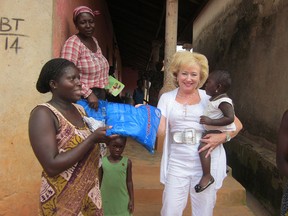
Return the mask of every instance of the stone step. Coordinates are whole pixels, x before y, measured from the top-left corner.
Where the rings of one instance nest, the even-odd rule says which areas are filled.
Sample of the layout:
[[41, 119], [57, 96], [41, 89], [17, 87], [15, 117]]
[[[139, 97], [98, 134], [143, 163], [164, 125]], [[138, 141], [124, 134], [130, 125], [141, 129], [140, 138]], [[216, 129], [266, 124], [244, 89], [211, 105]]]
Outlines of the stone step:
[[[217, 193], [217, 199], [216, 204], [213, 215], [216, 216], [252, 216], [254, 215], [250, 209], [246, 206], [246, 195], [245, 188], [232, 177], [233, 176], [228, 175], [225, 179], [222, 187]], [[187, 204], [187, 206], [183, 213], [183, 216], [190, 216], [191, 214], [191, 208], [190, 199]]]
[[[162, 200], [163, 185], [159, 181], [159, 171], [160, 173], [159, 167], [154, 166], [134, 166], [133, 171], [134, 193], [135, 198], [135, 202], [142, 203], [148, 202], [152, 204], [161, 204]], [[224, 180], [222, 188], [218, 191], [217, 196], [217, 205], [223, 205], [221, 204], [232, 205], [246, 205], [246, 195], [245, 190], [241, 184], [235, 180], [232, 176], [228, 175]]]
[[161, 205], [157, 204], [153, 204], [149, 203], [150, 204], [144, 203], [139, 203], [135, 202], [134, 209], [134, 211], [133, 216], [160, 216]]
[[[149, 154], [145, 148], [131, 139], [128, 139], [124, 154], [128, 156], [132, 161], [133, 167], [132, 173], [134, 186], [135, 206], [134, 216], [159, 216], [162, 204], [162, 199], [163, 185], [159, 181], [161, 154], [161, 152], [155, 152], [155, 154]], [[223, 183], [222, 187], [217, 194], [217, 200], [213, 216], [252, 216], [254, 215], [250, 209], [246, 205], [246, 197], [245, 188], [232, 177], [232, 169], [228, 167], [229, 172]], [[191, 216], [191, 211], [190, 202], [189, 200], [187, 206], [182, 216]]]
[[217, 200], [216, 205], [222, 205], [224, 204], [228, 206], [229, 205], [246, 205], [246, 195], [245, 188], [231, 176], [229, 175], [224, 179], [223, 184], [223, 185], [217, 194]]
[[[229, 206], [217, 206], [217, 204], [214, 210], [213, 216], [255, 216], [253, 212], [246, 206], [245, 205]], [[133, 216], [160, 216], [161, 207], [162, 206], [158, 204], [154, 204], [136, 203]], [[191, 208], [186, 208], [184, 212], [183, 211], [183, 216], [191, 216], [190, 209]]]
[[[159, 176], [158, 167], [150, 168], [148, 172], [147, 167], [142, 167], [138, 170], [142, 170], [133, 173], [134, 188], [135, 202], [135, 209], [134, 216], [155, 216], [159, 216], [162, 204], [162, 198], [163, 186], [159, 182]], [[253, 214], [246, 205], [246, 196], [245, 189], [231, 176], [227, 176], [223, 183], [223, 187], [218, 191], [217, 196], [217, 201], [214, 213], [215, 216], [227, 216], [227, 212], [229, 212], [229, 216], [253, 216]], [[188, 201], [187, 206], [182, 216], [190, 216], [191, 212], [190, 201]]]
[[[214, 216], [255, 216], [253, 212], [245, 205], [239, 205], [231, 206], [223, 205], [225, 206], [220, 205], [216, 205], [214, 211]], [[190, 216], [190, 214], [186, 214], [188, 215]], [[186, 215], [184, 215], [182, 216], [186, 216]]]

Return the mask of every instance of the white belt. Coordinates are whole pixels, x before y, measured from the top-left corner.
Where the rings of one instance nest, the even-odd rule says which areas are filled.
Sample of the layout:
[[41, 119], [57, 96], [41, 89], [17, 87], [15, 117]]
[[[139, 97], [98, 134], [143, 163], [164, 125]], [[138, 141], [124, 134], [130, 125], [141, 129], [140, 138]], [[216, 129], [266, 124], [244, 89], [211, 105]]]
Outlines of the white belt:
[[182, 131], [177, 132], [173, 133], [173, 139], [175, 143], [182, 144], [190, 144], [195, 145], [193, 144], [199, 143], [202, 136], [202, 132], [197, 132], [195, 129], [191, 128], [187, 128], [189, 129], [185, 129]]

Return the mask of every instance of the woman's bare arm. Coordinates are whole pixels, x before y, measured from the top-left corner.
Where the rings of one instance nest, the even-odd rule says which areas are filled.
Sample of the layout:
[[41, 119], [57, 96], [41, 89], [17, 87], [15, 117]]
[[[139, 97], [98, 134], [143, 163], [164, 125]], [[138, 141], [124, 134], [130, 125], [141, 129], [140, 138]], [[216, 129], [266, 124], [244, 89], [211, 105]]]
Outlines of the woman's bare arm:
[[106, 127], [99, 128], [89, 136], [80, 144], [76, 147], [68, 151], [64, 152], [59, 152], [57, 145], [56, 134], [58, 129], [57, 127], [58, 123], [56, 118], [48, 108], [44, 107], [37, 107], [32, 111], [29, 121], [29, 136], [31, 145], [36, 156], [41, 165], [45, 171], [49, 176], [55, 176], [59, 174], [72, 166], [84, 157], [85, 154], [97, 143], [102, 142], [106, 142], [108, 137], [106, 137]]
[[161, 117], [157, 133], [157, 136], [163, 136], [165, 135], [166, 127], [166, 116], [165, 118], [162, 114]]

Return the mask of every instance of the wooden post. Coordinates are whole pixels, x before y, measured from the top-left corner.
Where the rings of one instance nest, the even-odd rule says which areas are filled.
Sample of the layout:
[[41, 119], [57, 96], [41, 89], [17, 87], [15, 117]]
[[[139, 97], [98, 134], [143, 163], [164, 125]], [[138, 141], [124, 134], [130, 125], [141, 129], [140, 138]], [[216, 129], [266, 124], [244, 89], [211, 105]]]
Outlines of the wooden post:
[[[166, 30], [165, 35], [164, 66], [164, 84], [161, 90], [160, 91], [159, 96], [165, 92], [169, 91], [175, 88], [171, 74], [168, 73], [169, 64], [171, 60], [171, 58], [176, 51], [177, 41], [177, 33], [178, 11], [178, 0], [166, 0]], [[164, 137], [158, 135], [157, 140], [157, 144], [156, 144], [158, 152], [162, 152]]]

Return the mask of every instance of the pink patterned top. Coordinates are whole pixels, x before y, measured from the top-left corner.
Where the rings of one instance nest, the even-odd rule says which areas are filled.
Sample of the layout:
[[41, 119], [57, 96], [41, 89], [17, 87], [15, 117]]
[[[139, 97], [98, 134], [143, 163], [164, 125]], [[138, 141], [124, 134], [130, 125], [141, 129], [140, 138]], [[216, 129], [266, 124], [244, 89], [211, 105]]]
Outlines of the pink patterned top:
[[91, 88], [97, 87], [98, 88], [104, 88], [108, 83], [109, 68], [109, 64], [107, 60], [103, 55], [101, 49], [98, 44], [97, 40], [93, 36], [93, 39], [97, 47], [97, 51], [94, 53], [84, 45], [81, 41], [77, 36], [78, 35], [74, 35], [67, 39], [62, 49], [61, 53], [61, 57], [73, 62], [80, 70], [80, 78], [82, 85], [82, 91], [84, 98], [87, 98], [92, 92]]

